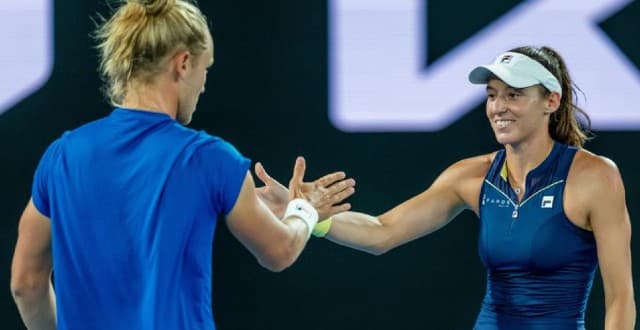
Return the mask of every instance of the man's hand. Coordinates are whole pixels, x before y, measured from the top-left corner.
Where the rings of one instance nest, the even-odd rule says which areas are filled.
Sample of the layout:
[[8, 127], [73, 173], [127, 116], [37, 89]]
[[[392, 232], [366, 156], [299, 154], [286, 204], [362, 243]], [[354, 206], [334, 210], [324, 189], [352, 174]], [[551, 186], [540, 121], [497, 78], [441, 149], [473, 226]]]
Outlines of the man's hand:
[[312, 182], [303, 182], [306, 164], [303, 157], [297, 157], [293, 173], [288, 189], [268, 174], [260, 162], [255, 165], [255, 172], [257, 177], [266, 185], [257, 189], [258, 196], [271, 210], [274, 214], [280, 218], [282, 217], [289, 201], [295, 198], [303, 198], [310, 202], [315, 208], [319, 215], [319, 219], [323, 220], [335, 214], [349, 210], [351, 206], [349, 203], [341, 203], [354, 193], [355, 180], [351, 179], [345, 179], [346, 176], [344, 172], [335, 172], [324, 176]]
[[270, 176], [266, 171], [259, 161], [255, 166], [255, 173], [260, 181], [265, 185], [256, 189], [257, 195], [277, 217], [281, 219], [284, 215], [289, 199], [289, 194], [288, 189]]

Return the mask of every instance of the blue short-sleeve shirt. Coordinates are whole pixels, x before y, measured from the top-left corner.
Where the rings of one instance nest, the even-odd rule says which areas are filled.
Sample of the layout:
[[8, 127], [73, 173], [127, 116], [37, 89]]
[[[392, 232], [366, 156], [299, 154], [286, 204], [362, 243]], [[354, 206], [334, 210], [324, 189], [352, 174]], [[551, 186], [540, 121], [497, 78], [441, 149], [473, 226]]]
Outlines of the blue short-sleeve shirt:
[[66, 133], [49, 146], [39, 164], [34, 177], [32, 196], [36, 209], [51, 219], [54, 278], [57, 299], [58, 329], [215, 329], [211, 308], [211, 263], [213, 236], [218, 217], [232, 211], [251, 163], [230, 144], [220, 138], [184, 127], [165, 114], [119, 108], [108, 116]]

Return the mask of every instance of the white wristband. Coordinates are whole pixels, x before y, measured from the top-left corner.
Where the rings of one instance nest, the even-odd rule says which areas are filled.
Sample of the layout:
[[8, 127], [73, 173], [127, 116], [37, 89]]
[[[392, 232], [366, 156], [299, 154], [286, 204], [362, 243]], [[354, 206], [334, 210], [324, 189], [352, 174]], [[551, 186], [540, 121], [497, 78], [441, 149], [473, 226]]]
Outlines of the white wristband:
[[314, 207], [308, 202], [306, 200], [297, 198], [290, 201], [288, 204], [283, 220], [290, 217], [295, 217], [299, 218], [305, 222], [308, 227], [308, 233], [307, 238], [310, 236], [314, 227], [318, 221], [318, 214]]

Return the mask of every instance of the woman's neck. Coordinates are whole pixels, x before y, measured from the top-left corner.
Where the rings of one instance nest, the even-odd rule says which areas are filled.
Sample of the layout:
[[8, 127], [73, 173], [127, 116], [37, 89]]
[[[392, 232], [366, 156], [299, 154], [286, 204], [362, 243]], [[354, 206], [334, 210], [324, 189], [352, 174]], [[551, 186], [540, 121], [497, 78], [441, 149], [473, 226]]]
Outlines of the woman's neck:
[[525, 188], [524, 187], [526, 176], [529, 172], [538, 166], [546, 159], [553, 149], [554, 141], [548, 134], [536, 140], [528, 141], [513, 145], [510, 144], [505, 146], [507, 167], [510, 180], [514, 181], [513, 183], [519, 187]]

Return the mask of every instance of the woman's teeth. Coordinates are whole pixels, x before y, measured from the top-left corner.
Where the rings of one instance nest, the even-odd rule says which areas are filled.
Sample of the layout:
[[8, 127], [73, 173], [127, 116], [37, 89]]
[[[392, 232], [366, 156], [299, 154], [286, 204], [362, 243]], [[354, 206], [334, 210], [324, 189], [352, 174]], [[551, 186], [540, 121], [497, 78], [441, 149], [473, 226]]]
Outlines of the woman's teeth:
[[496, 121], [497, 128], [505, 128], [509, 126], [513, 121], [511, 120], [500, 120]]

